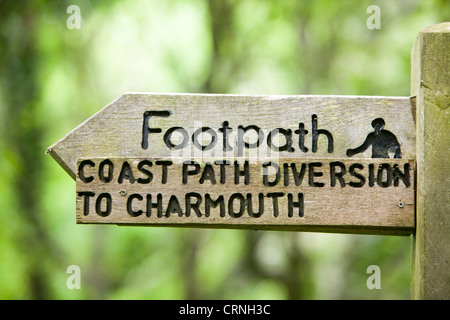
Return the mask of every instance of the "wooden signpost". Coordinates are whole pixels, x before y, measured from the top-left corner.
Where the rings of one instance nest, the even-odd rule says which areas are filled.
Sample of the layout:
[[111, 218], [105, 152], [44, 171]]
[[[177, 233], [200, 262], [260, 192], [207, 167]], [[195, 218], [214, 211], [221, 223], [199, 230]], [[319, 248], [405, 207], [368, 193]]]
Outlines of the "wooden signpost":
[[[48, 153], [76, 180], [76, 219], [77, 223], [282, 230], [407, 235], [416, 233], [419, 256], [414, 259], [422, 265], [414, 269], [420, 274], [430, 274], [426, 250], [436, 250], [443, 245], [433, 243], [430, 249], [425, 228], [437, 232], [436, 238], [449, 240], [448, 165], [449, 151], [448, 122], [449, 90], [449, 24], [443, 24], [420, 33], [414, 52], [413, 69], [413, 97], [305, 96], [266, 96], [126, 93], [80, 125], [48, 149]], [[442, 185], [439, 204], [427, 204], [435, 195], [426, 193], [437, 185]], [[442, 152], [441, 171], [427, 168]], [[434, 224], [434, 209], [444, 225]], [[417, 226], [415, 212], [423, 207], [432, 208], [427, 214], [417, 211]], [[441, 255], [449, 259], [447, 244]], [[448, 285], [438, 292], [448, 294]], [[414, 297], [429, 297], [427, 292]], [[425, 222], [422, 214], [432, 218]], [[445, 274], [448, 280], [448, 259]], [[439, 56], [435, 60], [427, 55]], [[432, 135], [438, 129], [443, 131]]]
[[414, 230], [414, 179], [415, 131], [410, 99], [383, 97], [191, 95], [125, 94], [69, 134], [49, 151], [77, 181], [77, 223], [94, 223], [136, 224], [261, 229], [326, 231], [360, 233], [409, 234]]

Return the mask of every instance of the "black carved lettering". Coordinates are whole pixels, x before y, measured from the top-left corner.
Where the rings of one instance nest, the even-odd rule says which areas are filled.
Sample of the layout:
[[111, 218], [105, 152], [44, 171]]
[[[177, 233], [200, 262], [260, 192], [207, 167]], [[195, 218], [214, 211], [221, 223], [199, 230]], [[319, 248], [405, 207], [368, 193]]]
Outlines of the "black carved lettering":
[[143, 184], [147, 184], [151, 182], [153, 178], [153, 175], [151, 171], [146, 168], [145, 167], [145, 166], [152, 167], [152, 162], [148, 160], [143, 160], [138, 163], [138, 170], [142, 173], [143, 173], [148, 177], [144, 178], [139, 178], [137, 179], [138, 183]]
[[207, 180], [209, 180], [213, 185], [216, 184], [215, 174], [214, 171], [213, 167], [210, 163], [206, 163], [201, 176], [199, 183], [202, 184]]
[[[193, 133], [192, 138], [192, 139], [194, 146], [203, 151], [205, 151], [209, 150], [213, 148], [217, 142], [217, 136], [216, 132], [212, 129], [208, 127], [203, 127], [198, 129]], [[205, 145], [200, 144], [198, 140], [198, 136], [204, 132], [208, 132], [211, 136], [211, 141], [209, 144]]]
[[278, 198], [284, 196], [284, 193], [278, 192], [274, 192], [276, 193], [267, 193], [267, 197], [268, 197], [272, 198], [273, 202], [273, 215], [274, 217], [278, 217], [279, 213]]
[[124, 161], [119, 175], [118, 182], [120, 184], [122, 184], [124, 179], [127, 179], [132, 185], [135, 181], [135, 179], [131, 168], [128, 162], [126, 161]]
[[254, 212], [253, 210], [252, 195], [253, 194], [249, 193], [247, 195], [247, 201], [248, 213], [250, 217], [259, 218], [264, 212], [264, 195], [261, 193], [258, 194], [258, 212]]
[[130, 216], [135, 217], [140, 216], [143, 212], [143, 210], [133, 210], [133, 208], [132, 204], [134, 199], [141, 201], [143, 200], [143, 196], [139, 194], [132, 194], [128, 197], [127, 202], [127, 211]]
[[[273, 186], [277, 185], [279, 181], [281, 176], [280, 171], [279, 165], [277, 163], [270, 161], [271, 162], [266, 162], [262, 164], [263, 172], [263, 185], [268, 186]], [[276, 171], [274, 180], [273, 181], [269, 181], [269, 167], [271, 167], [275, 168]]]
[[[200, 166], [197, 162], [193, 161], [185, 161], [183, 162], [182, 175], [182, 182], [183, 184], [187, 184], [188, 180], [188, 176], [198, 174], [200, 171]], [[193, 167], [192, 171], [188, 169], [191, 167]]]
[[293, 208], [296, 207], [298, 208], [298, 213], [299, 217], [303, 217], [304, 215], [304, 198], [303, 193], [298, 193], [298, 201], [293, 201], [293, 195], [290, 193], [288, 193], [288, 217], [293, 217]]
[[205, 194], [205, 216], [209, 217], [211, 207], [215, 208], [218, 206], [219, 206], [220, 212], [220, 217], [225, 217], [225, 206], [224, 199], [223, 195], [220, 195], [216, 200], [212, 200], [209, 194]]
[[226, 180], [226, 172], [225, 167], [226, 165], [230, 165], [230, 161], [224, 160], [216, 160], [214, 163], [220, 166], [220, 182], [221, 184], [225, 184]]
[[93, 181], [94, 179], [94, 177], [92, 176], [86, 177], [84, 173], [84, 167], [86, 166], [95, 167], [95, 163], [93, 161], [89, 160], [84, 160], [80, 162], [78, 169], [78, 176], [81, 181], [85, 183], [89, 183]]
[[170, 166], [174, 163], [172, 161], [166, 160], [162, 160], [158, 161], [155, 161], [156, 165], [161, 165], [162, 167], [162, 171], [161, 182], [162, 184], [166, 184], [167, 182], [168, 170], [168, 166]]
[[[289, 186], [289, 165], [288, 163], [284, 163], [283, 166], [283, 174], [284, 186]], [[263, 185], [264, 183], [264, 177], [263, 179]]]
[[404, 165], [404, 169], [403, 173], [399, 168], [398, 164], [394, 164], [393, 167], [393, 184], [396, 188], [399, 184], [399, 180], [403, 180], [402, 181], [406, 187], [410, 187], [410, 167], [409, 163], [405, 163]]
[[[268, 136], [267, 137], [267, 143], [270, 148], [275, 151], [286, 151], [293, 152], [295, 151], [293, 147], [292, 146], [292, 130], [290, 129], [277, 128], [269, 132]], [[281, 134], [285, 137], [285, 141], [284, 145], [280, 146], [276, 146], [274, 145], [272, 140], [274, 135], [276, 135], [277, 134]]]
[[[200, 211], [199, 207], [202, 201], [202, 196], [198, 193], [192, 192], [185, 194], [185, 197], [186, 217], [190, 217], [191, 209], [195, 212], [198, 217], [201, 217], [202, 215], [201, 211]], [[192, 202], [192, 198], [196, 198], [196, 202]], [[206, 217], [210, 216], [209, 215], [209, 211], [207, 215], [205, 214]]]
[[[245, 199], [243, 195], [239, 193], [233, 193], [230, 197], [228, 203], [228, 212], [230, 216], [234, 218], [238, 218], [242, 216], [245, 210]], [[234, 203], [237, 198], [239, 201], [239, 209], [238, 211], [234, 211]]]
[[[96, 210], [96, 212], [99, 216], [106, 217], [111, 213], [112, 207], [112, 198], [110, 194], [108, 193], [101, 193], [97, 198], [95, 206]], [[105, 199], [106, 201], [105, 209], [103, 211], [102, 208], [102, 200]]]
[[[377, 176], [377, 184], [382, 187], [385, 188], [390, 186], [392, 182], [392, 173], [390, 165], [388, 163], [384, 163], [379, 165]], [[383, 181], [383, 180], [384, 172], [386, 177], [385, 181]]]
[[304, 163], [301, 164], [300, 172], [297, 171], [296, 165], [295, 163], [291, 163], [290, 165], [294, 179], [295, 184], [296, 186], [300, 186], [302, 183], [306, 170], [306, 164]]
[[183, 213], [179, 202], [177, 197], [175, 195], [171, 195], [168, 203], [165, 216], [169, 218], [172, 213], [177, 213], [179, 217], [183, 216]]
[[85, 192], [77, 192], [78, 196], [83, 197], [84, 197], [83, 215], [87, 216], [89, 214], [90, 202], [90, 197], [92, 197], [96, 194], [95, 193], [87, 191]]
[[223, 147], [222, 145], [223, 151], [230, 151], [234, 149], [228, 144], [228, 136], [233, 130], [233, 129], [229, 127], [229, 125], [228, 121], [224, 121], [222, 124], [222, 127], [218, 129], [223, 135]]
[[328, 153], [332, 153], [334, 148], [334, 144], [333, 146], [334, 141], [332, 135], [329, 131], [321, 129], [317, 129], [318, 125], [317, 115], [313, 114], [315, 115], [312, 115], [312, 152], [317, 152], [318, 148], [318, 140], [320, 135], [322, 134], [326, 136], [328, 141], [328, 147], [327, 149]]
[[308, 132], [305, 128], [304, 123], [299, 123], [299, 129], [295, 130], [294, 132], [299, 135], [299, 141], [298, 145], [301, 151], [303, 152], [307, 152], [308, 150], [304, 143], [305, 143], [305, 136]]
[[[164, 135], [164, 141], [167, 147], [171, 149], [177, 150], [185, 148], [188, 145], [189, 141], [189, 135], [188, 133], [184, 128], [180, 127], [173, 127], [168, 129]], [[177, 131], [181, 133], [183, 137], [183, 138], [182, 142], [177, 145], [173, 144], [171, 139], [172, 135], [175, 131]]]
[[149, 217], [151, 216], [152, 208], [157, 209], [157, 216], [158, 218], [162, 217], [162, 194], [158, 193], [160, 194], [157, 194], [157, 202], [155, 203], [152, 202], [152, 196], [151, 194], [147, 194], [146, 199], [146, 216]]
[[[252, 125], [246, 127], [240, 126], [238, 128], [237, 146], [238, 150], [238, 157], [239, 157], [243, 156], [243, 152], [244, 146], [248, 149], [253, 148], [257, 148], [261, 144], [264, 139], [264, 133], [258, 126]], [[245, 133], [249, 130], [253, 130], [258, 134], [258, 138], [256, 142], [250, 143], [244, 141], [244, 137]]]
[[149, 122], [150, 118], [154, 116], [164, 117], [168, 117], [172, 114], [171, 113], [170, 111], [146, 111], [144, 114], [143, 124], [142, 135], [142, 139], [141, 146], [144, 150], [148, 148], [148, 135], [151, 133], [160, 133], [162, 130], [159, 128], [150, 128], [149, 126]]
[[[330, 183], [331, 187], [335, 187], [336, 183], [336, 179], [338, 179], [341, 187], [345, 187], [346, 183], [343, 177], [344, 176], [346, 172], [346, 168], [344, 164], [341, 162], [337, 161], [335, 162], [331, 162], [330, 165]], [[336, 172], [336, 167], [340, 168], [339, 172]]]
[[[111, 160], [107, 159], [104, 159], [99, 165], [99, 173], [98, 171], [99, 178], [102, 182], [107, 183], [109, 183], [113, 178], [113, 172], [114, 166]], [[105, 173], [105, 168], [107, 169], [107, 173]]]
[[316, 182], [314, 181], [314, 177], [319, 177], [323, 175], [323, 172], [318, 172], [314, 171], [314, 168], [322, 167], [322, 163], [318, 162], [313, 162], [308, 164], [309, 174], [309, 185], [313, 187], [323, 187], [324, 185], [324, 183], [320, 182]]
[[369, 182], [369, 187], [373, 187], [375, 183], [375, 177], [374, 168], [374, 164], [370, 164], [368, 165], [369, 175], [369, 180], [368, 178]]
[[359, 173], [354, 170], [356, 169], [360, 170], [364, 169], [364, 166], [362, 164], [358, 163], [354, 163], [349, 167], [349, 171], [350, 175], [358, 179], [360, 181], [358, 182], [352, 182], [354, 181], [349, 182], [349, 185], [352, 187], [356, 188], [360, 188], [364, 186], [365, 182], [365, 177]]
[[235, 184], [239, 184], [241, 175], [242, 176], [244, 176], [244, 184], [247, 185], [250, 183], [250, 178], [249, 163], [246, 159], [246, 161], [244, 161], [244, 169], [242, 170], [240, 169], [239, 162], [237, 161], [234, 162], [235, 176], [234, 182]]

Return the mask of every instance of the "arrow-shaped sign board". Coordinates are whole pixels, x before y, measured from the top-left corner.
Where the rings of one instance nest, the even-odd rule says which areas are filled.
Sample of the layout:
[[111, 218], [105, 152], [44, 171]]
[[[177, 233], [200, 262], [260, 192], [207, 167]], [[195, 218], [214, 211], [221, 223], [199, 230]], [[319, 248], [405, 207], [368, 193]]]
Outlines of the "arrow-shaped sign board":
[[318, 231], [387, 234], [409, 234], [414, 230], [415, 126], [410, 97], [302, 96], [264, 96], [130, 93], [123, 95], [80, 125], [48, 149], [48, 153], [76, 180], [77, 223], [139, 224], [144, 225]]

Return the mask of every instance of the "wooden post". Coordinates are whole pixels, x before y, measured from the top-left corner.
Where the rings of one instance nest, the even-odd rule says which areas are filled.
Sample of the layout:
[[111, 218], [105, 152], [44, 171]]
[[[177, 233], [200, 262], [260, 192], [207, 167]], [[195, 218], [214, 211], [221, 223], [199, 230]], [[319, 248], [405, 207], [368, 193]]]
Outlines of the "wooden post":
[[412, 299], [450, 299], [450, 126], [450, 23], [443, 23], [422, 29], [419, 33], [412, 52], [412, 72], [411, 95], [416, 97], [417, 149], [417, 168], [416, 233], [414, 237], [413, 256]]

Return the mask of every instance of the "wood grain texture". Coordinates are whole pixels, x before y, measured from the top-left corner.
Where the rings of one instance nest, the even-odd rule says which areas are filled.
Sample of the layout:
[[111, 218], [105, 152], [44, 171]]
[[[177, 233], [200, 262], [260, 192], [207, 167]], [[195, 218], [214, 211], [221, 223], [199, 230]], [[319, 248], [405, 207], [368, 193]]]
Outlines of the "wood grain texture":
[[[78, 157], [110, 157], [114, 158], [135, 157], [170, 157], [183, 156], [166, 146], [163, 137], [168, 128], [180, 126], [187, 130], [190, 139], [197, 128], [210, 127], [218, 132], [218, 139], [222, 139], [218, 130], [226, 120], [232, 130], [230, 134], [232, 153], [236, 151], [236, 136], [238, 127], [258, 126], [265, 132], [265, 141], [270, 131], [277, 128], [292, 130], [293, 139], [293, 150], [276, 152], [279, 158], [293, 157], [298, 158], [346, 158], [346, 149], [359, 147], [368, 134], [373, 131], [371, 123], [375, 118], [383, 118], [385, 122], [385, 129], [395, 134], [400, 145], [403, 159], [415, 159], [416, 149], [415, 126], [409, 97], [322, 96], [254, 96], [232, 95], [176, 94], [125, 93], [72, 131], [48, 149], [48, 153], [75, 179], [76, 163]], [[149, 126], [162, 129], [162, 133], [153, 133], [149, 135], [148, 148], [144, 150], [141, 145], [143, 125], [143, 116], [146, 111], [165, 111], [171, 112], [170, 117], [154, 117], [149, 120]], [[317, 117], [317, 128], [329, 131], [334, 139], [334, 150], [330, 154], [327, 149], [327, 139], [323, 134], [318, 137], [316, 152], [312, 152], [312, 115]], [[304, 138], [304, 145], [309, 149], [304, 153], [298, 146], [298, 135], [293, 133], [299, 129], [300, 122], [308, 132]], [[215, 148], [201, 152], [201, 156], [208, 157], [218, 153], [221, 143], [217, 143]], [[353, 158], [371, 158], [371, 148], [364, 152], [353, 156]], [[244, 150], [246, 156], [251, 156], [255, 149]], [[266, 143], [262, 143], [258, 152], [265, 152]], [[199, 151], [188, 147], [181, 151], [191, 150], [193, 154]], [[250, 129], [247, 139], [252, 139]]]
[[450, 54], [450, 24], [448, 22], [422, 29], [417, 38], [412, 54], [412, 95], [416, 97], [417, 119], [417, 228], [414, 240], [414, 250], [412, 288], [412, 297], [416, 299], [450, 299], [450, 160]]
[[[243, 160], [237, 161], [237, 167], [231, 159], [229, 165], [214, 164], [214, 159], [206, 159], [200, 164], [185, 164], [179, 159], [143, 158], [83, 158], [78, 160], [77, 189], [77, 223], [101, 223], [125, 225], [257, 229], [403, 235], [414, 232], [414, 162], [401, 159], [297, 159], [293, 158], [271, 159], [280, 167], [277, 178], [275, 163], [268, 164], [268, 160], [249, 159], [247, 172]], [[223, 196], [223, 212], [219, 206], [210, 208], [209, 215], [206, 207], [207, 197], [215, 201]], [[171, 160], [173, 162], [165, 168], [156, 161]], [[403, 179], [393, 170], [395, 165], [405, 175]], [[187, 208], [187, 203], [198, 204], [197, 210]], [[154, 207], [150, 208], [147, 203], [149, 193]], [[161, 208], [158, 213], [158, 193], [161, 198]], [[369, 165], [373, 165], [372, 176]]]

